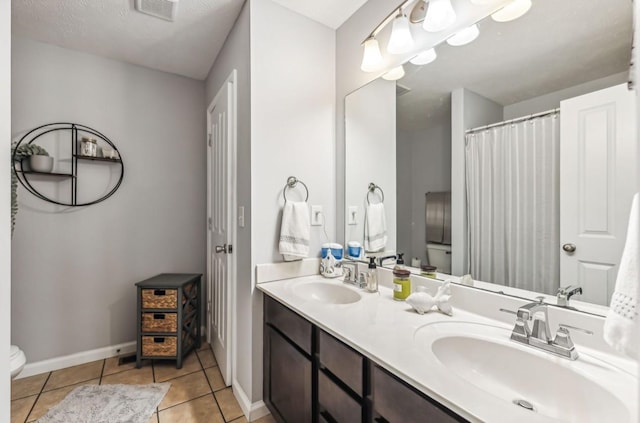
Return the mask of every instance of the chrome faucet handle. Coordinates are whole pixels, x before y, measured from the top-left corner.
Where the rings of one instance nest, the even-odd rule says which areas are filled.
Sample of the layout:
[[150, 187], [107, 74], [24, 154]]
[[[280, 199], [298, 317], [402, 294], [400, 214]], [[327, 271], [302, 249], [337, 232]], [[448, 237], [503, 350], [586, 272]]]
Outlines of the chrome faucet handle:
[[343, 281], [345, 282], [349, 282], [351, 279], [352, 272], [352, 268], [350, 266], [343, 264]]
[[560, 323], [562, 324], [559, 324], [560, 329], [564, 329], [563, 330], [568, 332], [568, 330], [566, 329], [576, 330], [584, 333], [589, 335], [593, 335], [595, 333], [592, 331], [587, 329]]
[[560, 287], [557, 292], [557, 305], [562, 306], [568, 306], [569, 300], [573, 295], [582, 295], [583, 291], [582, 287], [575, 285], [572, 285], [564, 287]]

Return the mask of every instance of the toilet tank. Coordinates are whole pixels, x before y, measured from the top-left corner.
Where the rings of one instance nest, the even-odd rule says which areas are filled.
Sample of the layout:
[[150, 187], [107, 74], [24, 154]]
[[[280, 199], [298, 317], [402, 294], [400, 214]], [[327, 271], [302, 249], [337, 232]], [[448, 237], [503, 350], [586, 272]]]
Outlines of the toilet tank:
[[438, 272], [450, 274], [451, 272], [451, 245], [428, 243], [427, 246], [427, 257], [430, 265], [436, 267]]

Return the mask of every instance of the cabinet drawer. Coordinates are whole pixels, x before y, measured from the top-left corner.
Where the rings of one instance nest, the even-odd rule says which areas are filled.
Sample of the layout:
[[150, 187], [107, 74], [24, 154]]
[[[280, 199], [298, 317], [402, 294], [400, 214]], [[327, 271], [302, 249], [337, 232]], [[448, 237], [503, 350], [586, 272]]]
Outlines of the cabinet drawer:
[[361, 397], [363, 396], [363, 358], [360, 354], [332, 336], [323, 331], [320, 331], [319, 342], [319, 352], [320, 364], [326, 368], [348, 386]]
[[383, 420], [392, 423], [453, 423], [466, 422], [466, 420], [456, 415], [435, 401], [424, 396], [395, 377], [377, 366], [373, 366], [372, 377], [374, 410], [385, 419]]
[[177, 332], [178, 325], [177, 324], [177, 313], [146, 313], [142, 313], [142, 332]]
[[320, 410], [325, 409], [336, 422], [340, 423], [354, 423], [362, 421], [362, 406], [338, 386], [321, 371], [318, 376], [318, 401], [320, 406]]
[[176, 309], [178, 304], [177, 295], [177, 289], [142, 289], [141, 298], [142, 296], [142, 308], [151, 309]]
[[265, 322], [276, 328], [291, 340], [299, 347], [308, 354], [311, 355], [312, 324], [303, 318], [271, 298], [265, 295], [264, 308]]
[[142, 356], [166, 357], [177, 356], [177, 340], [176, 336], [142, 336]]

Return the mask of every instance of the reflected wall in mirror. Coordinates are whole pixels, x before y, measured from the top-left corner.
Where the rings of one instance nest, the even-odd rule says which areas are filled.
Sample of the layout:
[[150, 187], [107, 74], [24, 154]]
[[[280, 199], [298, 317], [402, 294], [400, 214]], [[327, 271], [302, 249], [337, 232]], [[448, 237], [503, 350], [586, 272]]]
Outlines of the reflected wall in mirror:
[[[584, 293], [579, 300], [608, 305], [623, 247], [636, 174], [635, 97], [626, 89], [631, 47], [632, 6], [628, 0], [561, 1], [537, 0], [527, 15], [506, 24], [487, 19], [479, 22], [480, 36], [469, 45], [454, 47], [444, 43], [436, 47], [438, 60], [422, 67], [405, 64], [406, 76], [396, 83], [396, 97], [391, 99], [389, 81], [376, 80], [346, 97], [346, 183], [345, 240], [359, 239], [363, 231], [350, 224], [349, 207], [362, 205], [367, 183], [376, 181], [396, 197], [395, 219], [387, 212], [387, 228], [395, 228], [395, 239], [384, 249], [400, 251], [424, 264], [437, 257], [439, 270], [445, 270], [450, 257], [451, 275], [471, 273], [474, 279], [554, 295], [560, 286], [581, 285]], [[427, 201], [429, 193], [451, 192], [450, 210], [448, 202]], [[395, 173], [390, 174], [392, 156], [396, 158]], [[389, 113], [390, 107], [396, 110], [395, 120]], [[372, 133], [364, 134], [361, 128], [370, 128]], [[391, 210], [390, 196], [384, 208]]]

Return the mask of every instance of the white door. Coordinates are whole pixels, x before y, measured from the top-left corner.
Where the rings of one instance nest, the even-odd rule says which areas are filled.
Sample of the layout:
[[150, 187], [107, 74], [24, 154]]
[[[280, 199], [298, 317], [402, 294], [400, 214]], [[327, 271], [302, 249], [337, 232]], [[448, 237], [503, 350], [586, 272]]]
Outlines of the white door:
[[235, 174], [236, 151], [235, 126], [235, 70], [218, 93], [209, 107], [207, 115], [208, 127], [208, 225], [207, 248], [208, 295], [207, 311], [209, 326], [208, 339], [211, 344], [223, 378], [227, 386], [231, 386], [232, 368], [232, 313], [235, 294], [235, 261], [233, 251], [235, 233], [233, 223], [235, 222], [234, 211], [237, 200], [235, 196], [236, 179]]
[[560, 247], [561, 285], [579, 284], [583, 289], [581, 300], [607, 305], [613, 292], [619, 263], [624, 245], [631, 202], [636, 189], [637, 155], [637, 143], [635, 133], [635, 97], [624, 84], [595, 92], [561, 102], [560, 203], [560, 218], [561, 222]]

